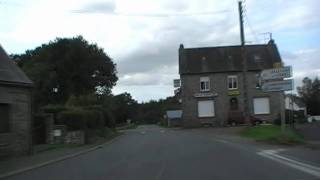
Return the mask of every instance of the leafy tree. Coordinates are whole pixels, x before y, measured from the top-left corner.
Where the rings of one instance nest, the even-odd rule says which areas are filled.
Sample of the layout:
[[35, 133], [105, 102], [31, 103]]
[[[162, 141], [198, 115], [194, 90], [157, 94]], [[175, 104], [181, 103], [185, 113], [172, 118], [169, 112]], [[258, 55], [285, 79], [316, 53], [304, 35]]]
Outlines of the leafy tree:
[[313, 81], [310, 78], [306, 77], [305, 77], [302, 82], [303, 82], [302, 86], [297, 88], [297, 90], [300, 97], [301, 95], [302, 100], [306, 105], [308, 114], [313, 115], [320, 115], [320, 81], [317, 76]]
[[23, 54], [17, 55], [13, 55], [13, 57], [18, 63], [18, 64], [35, 83], [35, 102], [37, 106], [49, 104], [65, 103], [71, 95], [77, 96], [99, 92], [101, 94], [110, 94], [112, 88], [115, 84], [117, 80], [116, 71], [116, 66], [108, 55], [104, 51], [95, 44], [89, 44], [81, 35], [73, 38], [58, 38], [46, 44], [41, 45], [33, 50], [28, 50]]
[[153, 124], [161, 121], [162, 118], [166, 111], [167, 110], [172, 110], [181, 109], [180, 105], [177, 99], [179, 98], [175, 97], [168, 97], [165, 99], [161, 99], [157, 101], [153, 100], [152, 100], [148, 102], [138, 104], [137, 108], [136, 113], [133, 119], [138, 122], [144, 124]]

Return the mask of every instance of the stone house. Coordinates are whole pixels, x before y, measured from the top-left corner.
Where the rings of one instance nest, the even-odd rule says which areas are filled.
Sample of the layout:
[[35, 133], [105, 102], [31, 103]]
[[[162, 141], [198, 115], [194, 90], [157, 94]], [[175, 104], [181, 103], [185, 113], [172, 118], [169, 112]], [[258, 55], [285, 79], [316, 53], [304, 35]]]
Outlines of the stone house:
[[8, 56], [2, 47], [0, 45], [0, 157], [4, 157], [21, 155], [30, 153], [32, 148], [32, 116], [31, 112], [32, 96], [31, 92], [32, 86], [32, 82], [24, 73]]
[[[182, 117], [184, 126], [200, 126], [203, 124], [210, 124], [220, 126], [226, 125], [231, 112], [237, 111], [243, 114], [244, 108], [244, 97], [243, 76], [242, 50], [241, 46], [202, 47], [200, 48], [185, 48], [180, 44], [179, 53], [179, 71], [181, 82], [181, 91], [182, 109], [183, 113]], [[267, 121], [272, 121], [279, 116], [281, 107], [280, 102], [282, 98], [283, 94], [278, 92], [271, 92], [265, 93], [260, 89], [259, 74], [263, 69], [269, 69], [277, 65], [281, 64], [281, 58], [276, 45], [272, 39], [269, 43], [258, 45], [245, 45], [246, 52], [247, 68], [246, 74], [248, 105], [248, 111], [251, 116]]]

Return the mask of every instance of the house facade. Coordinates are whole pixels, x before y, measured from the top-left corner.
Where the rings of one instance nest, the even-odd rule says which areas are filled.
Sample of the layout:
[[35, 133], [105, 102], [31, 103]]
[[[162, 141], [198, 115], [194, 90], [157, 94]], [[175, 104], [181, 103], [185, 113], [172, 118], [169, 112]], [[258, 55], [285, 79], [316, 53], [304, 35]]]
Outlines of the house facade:
[[31, 110], [32, 96], [31, 91], [32, 87], [32, 83], [30, 80], [16, 64], [11, 60], [9, 58], [4, 50], [0, 45], [0, 158], [4, 158], [4, 157], [21, 155], [30, 153], [32, 149], [32, 121]]
[[[218, 126], [226, 125], [231, 114], [235, 112], [243, 114], [244, 110], [244, 101], [243, 70], [242, 50], [241, 46], [206, 47], [202, 48], [185, 48], [180, 44], [179, 53], [179, 71], [181, 83], [182, 117], [184, 126], [189, 127], [201, 126], [203, 124], [210, 124]], [[282, 62], [276, 46], [272, 39], [268, 44], [258, 45], [245, 45], [247, 65], [246, 79], [247, 85], [246, 89], [248, 100], [248, 104], [249, 114], [264, 121], [272, 121], [279, 116], [281, 108], [281, 101], [283, 94], [276, 92], [263, 92], [260, 88], [259, 75], [261, 70], [273, 68], [274, 65]]]

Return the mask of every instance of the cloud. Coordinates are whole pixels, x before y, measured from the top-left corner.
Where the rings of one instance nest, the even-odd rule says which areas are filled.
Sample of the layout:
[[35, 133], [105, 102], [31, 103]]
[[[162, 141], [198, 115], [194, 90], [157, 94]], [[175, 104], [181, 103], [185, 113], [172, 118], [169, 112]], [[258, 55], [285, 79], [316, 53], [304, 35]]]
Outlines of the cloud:
[[[183, 43], [186, 48], [191, 47], [230, 45], [239, 45], [240, 42], [237, 1], [202, 0], [201, 2], [194, 0], [175, 1], [169, 0], [90, 0], [70, 0], [66, 1], [60, 0], [53, 1], [45, 0], [41, 1], [33, 0], [24, 8], [5, 10], [0, 11], [0, 17], [5, 20], [0, 22], [5, 29], [1, 29], [0, 39], [2, 44], [8, 46], [7, 51], [10, 53], [33, 48], [57, 37], [70, 37], [82, 34], [89, 42], [96, 43], [106, 51], [117, 64], [119, 80], [113, 92], [118, 93], [129, 91], [137, 100], [155, 99], [173, 94], [172, 80], [179, 77], [178, 70], [178, 52], [179, 44]], [[247, 41], [256, 42], [255, 38], [259, 33], [272, 32], [276, 38], [276, 42], [280, 42], [279, 47], [282, 51], [282, 56], [286, 64], [293, 64], [294, 77], [298, 83], [303, 76], [314, 76], [319, 73], [319, 67], [316, 57], [320, 57], [319, 50], [319, 43], [314, 43], [314, 47], [305, 47], [300, 44], [308, 44], [308, 40], [304, 39], [307, 30], [319, 29], [318, 7], [320, 6], [320, 1], [316, 0], [300, 1], [268, 0], [261, 0], [257, 1], [247, 0], [246, 4], [245, 29]], [[247, 23], [248, 19], [256, 35], [252, 33]], [[295, 41], [294, 37], [301, 37]], [[314, 30], [315, 35], [319, 34]]]
[[113, 14], [115, 12], [116, 6], [115, 2], [113, 1], [103, 1], [99, 2], [95, 2], [84, 5], [83, 7], [77, 10], [73, 10], [72, 12], [77, 13], [98, 13]]
[[284, 63], [287, 65], [292, 65], [293, 71], [293, 77], [295, 81], [295, 87], [294, 91], [296, 91], [296, 87], [301, 85], [302, 84], [302, 80], [304, 77], [308, 77], [312, 79], [319, 75], [320, 73], [320, 65], [319, 61], [320, 53], [320, 48], [315, 48], [311, 49], [305, 49], [299, 50], [295, 52], [286, 52], [282, 53]]

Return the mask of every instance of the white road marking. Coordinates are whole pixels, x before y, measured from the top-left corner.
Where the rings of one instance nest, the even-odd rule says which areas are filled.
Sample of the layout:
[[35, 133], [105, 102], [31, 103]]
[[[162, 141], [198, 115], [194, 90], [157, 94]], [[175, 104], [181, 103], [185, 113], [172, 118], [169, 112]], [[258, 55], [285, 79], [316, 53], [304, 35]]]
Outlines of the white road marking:
[[307, 173], [313, 175], [317, 177], [320, 177], [320, 168], [315, 166], [304, 163], [294, 160], [284, 157], [278, 154], [276, 154], [280, 152], [285, 150], [283, 149], [278, 149], [274, 150], [264, 150], [260, 152], [256, 153], [259, 155], [273, 160], [286, 165], [294, 168]]
[[141, 134], [145, 134], [147, 132], [143, 131], [142, 130]]
[[159, 131], [162, 133], [163, 133], [166, 131], [164, 130]]

